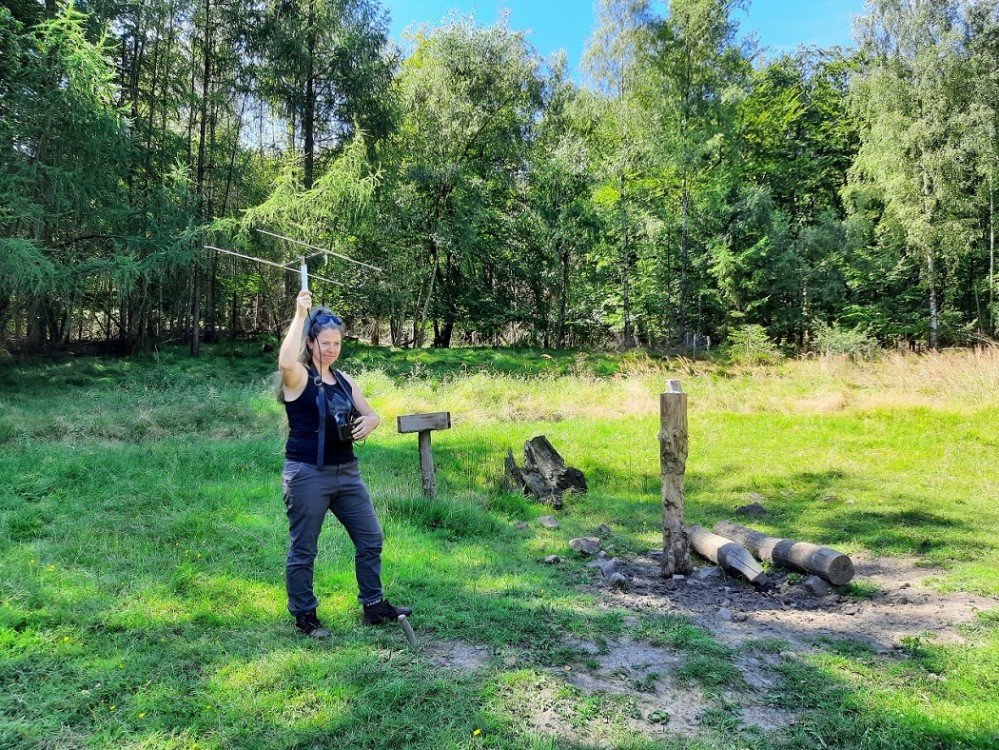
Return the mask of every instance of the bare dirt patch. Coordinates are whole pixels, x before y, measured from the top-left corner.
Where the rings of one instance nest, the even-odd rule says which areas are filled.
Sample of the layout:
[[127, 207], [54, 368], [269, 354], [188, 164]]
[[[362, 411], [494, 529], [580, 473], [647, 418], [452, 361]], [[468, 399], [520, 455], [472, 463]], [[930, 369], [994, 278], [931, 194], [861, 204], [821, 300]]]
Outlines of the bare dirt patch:
[[854, 555], [855, 583], [863, 595], [846, 595], [835, 590], [823, 596], [814, 595], [801, 583], [801, 577], [777, 572], [777, 591], [762, 594], [742, 580], [721, 576], [700, 581], [694, 576], [667, 582], [658, 577], [660, 567], [654, 559], [640, 558], [622, 569], [630, 579], [629, 591], [607, 591], [614, 602], [634, 609], [663, 609], [690, 617], [707, 628], [722, 642], [735, 648], [750, 640], [775, 639], [786, 642], [792, 649], [807, 649], [820, 639], [839, 639], [865, 642], [880, 653], [901, 647], [905, 638], [918, 637], [942, 643], [964, 643], [960, 628], [972, 621], [978, 612], [999, 607], [999, 600], [959, 592], [943, 593], [926, 586], [926, 580], [942, 572], [921, 565], [917, 558], [882, 557], [860, 554]]
[[529, 702], [518, 707], [517, 713], [535, 730], [576, 740], [595, 747], [617, 747], [622, 738], [637, 736], [659, 739], [669, 736], [695, 737], [719, 717], [744, 727], [773, 730], [793, 725], [796, 716], [767, 702], [768, 688], [777, 682], [774, 668], [781, 658], [778, 654], [755, 654], [739, 659], [736, 665], [746, 682], [738, 689], [715, 690], [710, 694], [696, 683], [678, 677], [677, 669], [684, 663], [685, 656], [675, 649], [655, 647], [638, 639], [624, 637], [598, 643], [570, 638], [565, 644], [588, 656], [584, 662], [549, 670], [539, 682]]
[[[580, 588], [599, 595], [607, 607], [633, 609], [629, 631], [634, 635], [643, 615], [662, 611], [682, 615], [710, 631], [716, 640], [734, 650], [732, 662], [741, 677], [740, 685], [709, 690], [676, 675], [689, 655], [677, 649], [656, 647], [635, 637], [566, 640], [565, 644], [581, 656], [570, 664], [541, 671], [530, 694], [515, 702], [514, 712], [533, 730], [574, 739], [599, 747], [613, 747], [622, 736], [635, 735], [658, 739], [670, 736], [696, 737], [721, 716], [740, 727], [772, 731], [792, 726], [799, 716], [781, 708], [772, 697], [780, 687], [782, 663], [799, 659], [830, 641], [857, 641], [882, 654], [901, 654], [908, 637], [943, 643], [963, 643], [962, 626], [971, 623], [978, 612], [999, 607], [999, 599], [933, 590], [926, 582], [942, 572], [921, 565], [917, 558], [880, 558], [865, 554], [853, 556], [856, 586], [816, 596], [803, 585], [804, 577], [775, 570], [776, 590], [762, 593], [740, 579], [717, 574], [700, 580], [696, 575], [667, 581], [660, 578], [658, 560], [641, 556], [616, 568], [628, 579], [625, 591], [609, 586], [594, 568], [594, 581]], [[516, 649], [499, 651], [458, 641], [435, 642], [422, 653], [437, 667], [467, 673], [484, 667], [493, 655], [510, 667], [520, 662]]]
[[[738, 725], [770, 731], [793, 725], [798, 717], [769, 700], [780, 680], [778, 667], [782, 662], [799, 659], [825, 641], [863, 642], [877, 653], [892, 654], [904, 647], [906, 638], [920, 638], [943, 643], [963, 643], [961, 626], [972, 622], [977, 612], [998, 607], [999, 600], [962, 593], [940, 593], [926, 585], [926, 580], [942, 572], [922, 566], [916, 558], [876, 558], [870, 555], [854, 555], [856, 585], [849, 594], [842, 590], [816, 596], [803, 585], [803, 577], [776, 570], [772, 576], [777, 585], [773, 592], [760, 592], [744, 581], [719, 574], [702, 580], [691, 576], [668, 582], [660, 578], [658, 561], [644, 557], [618, 567], [629, 581], [625, 590], [610, 587], [600, 577], [585, 589], [601, 593], [608, 606], [623, 607], [642, 613], [667, 611], [685, 616], [709, 630], [718, 641], [736, 650], [734, 662], [745, 684], [738, 690], [726, 688], [711, 700], [700, 687], [676, 681], [671, 674], [683, 661], [682, 654], [626, 638], [599, 647], [585, 641], [569, 642], [574, 648], [591, 655], [586, 666], [556, 676], [590, 695], [618, 695], [632, 710], [622, 718], [628, 730], [650, 737], [672, 734], [693, 737], [704, 730], [706, 714], [724, 705], [735, 711]], [[534, 726], [554, 733], [569, 728], [557, 721], [558, 712], [550, 708], [533, 716]], [[777, 644], [779, 652], [745, 647], [757, 643]], [[592, 740], [599, 740], [599, 728], [589, 725], [583, 735]]]
[[492, 655], [490, 648], [486, 646], [480, 646], [456, 640], [438, 641], [425, 645], [421, 650], [421, 655], [429, 660], [439, 669], [453, 669], [459, 672], [467, 673], [483, 667]]

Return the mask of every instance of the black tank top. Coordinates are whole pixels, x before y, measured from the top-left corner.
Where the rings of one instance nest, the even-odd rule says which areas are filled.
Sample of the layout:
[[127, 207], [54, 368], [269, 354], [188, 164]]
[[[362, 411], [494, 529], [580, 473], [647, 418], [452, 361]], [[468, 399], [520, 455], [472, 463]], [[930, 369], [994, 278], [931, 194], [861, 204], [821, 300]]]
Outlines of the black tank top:
[[[316, 465], [318, 456], [319, 426], [319, 412], [317, 403], [318, 387], [314, 382], [313, 375], [308, 374], [305, 389], [296, 400], [284, 402], [289, 426], [289, 434], [285, 451], [287, 459]], [[333, 384], [324, 383], [323, 388], [326, 395], [326, 405], [327, 411], [325, 437], [324, 464], [332, 465], [349, 463], [354, 460], [353, 442], [339, 440], [335, 419], [333, 415], [334, 410], [345, 403], [350, 404], [351, 400], [336, 378]]]

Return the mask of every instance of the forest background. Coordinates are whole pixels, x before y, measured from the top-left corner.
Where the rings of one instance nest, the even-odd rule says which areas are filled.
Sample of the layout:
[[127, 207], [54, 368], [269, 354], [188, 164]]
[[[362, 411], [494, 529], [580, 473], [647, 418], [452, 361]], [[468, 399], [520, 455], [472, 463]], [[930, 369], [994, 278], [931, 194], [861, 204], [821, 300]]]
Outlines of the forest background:
[[645, 0], [599, 0], [581, 85], [568, 73], [564, 56], [541, 57], [523, 34], [502, 21], [485, 27], [464, 16], [418, 30], [400, 50], [389, 38], [387, 12], [374, 0], [82, 0], [74, 4], [13, 0], [0, 7], [0, 340], [6, 348], [40, 353], [65, 348], [125, 353], [183, 339], [197, 355], [200, 341], [280, 334], [297, 277], [205, 248], [207, 244], [293, 265], [302, 248], [254, 230], [264, 229], [381, 267], [381, 274], [321, 253], [309, 259], [311, 271], [341, 283], [313, 281], [318, 298], [345, 316], [354, 333], [377, 343], [416, 347], [477, 343], [564, 347], [622, 345], [686, 349], [740, 336], [794, 349], [896, 345], [941, 347], [991, 339], [996, 333], [995, 184], [999, 169], [999, 6], [997, 0], [869, 0], [855, 27], [855, 48], [805, 49], [768, 57], [736, 27], [737, 0], [671, 0], [666, 11]]

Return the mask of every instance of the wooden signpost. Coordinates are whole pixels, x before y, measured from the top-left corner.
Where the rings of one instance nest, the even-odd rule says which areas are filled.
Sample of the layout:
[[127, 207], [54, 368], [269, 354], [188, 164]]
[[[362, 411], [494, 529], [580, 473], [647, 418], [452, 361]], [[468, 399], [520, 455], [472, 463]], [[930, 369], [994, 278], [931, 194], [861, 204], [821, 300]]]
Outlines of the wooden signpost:
[[451, 425], [451, 417], [450, 412], [429, 413], [397, 416], [397, 429], [399, 433], [418, 433], [420, 464], [424, 494], [429, 499], [433, 499], [436, 495], [436, 486], [435, 473], [431, 445], [431, 431], [436, 430], [449, 429]]

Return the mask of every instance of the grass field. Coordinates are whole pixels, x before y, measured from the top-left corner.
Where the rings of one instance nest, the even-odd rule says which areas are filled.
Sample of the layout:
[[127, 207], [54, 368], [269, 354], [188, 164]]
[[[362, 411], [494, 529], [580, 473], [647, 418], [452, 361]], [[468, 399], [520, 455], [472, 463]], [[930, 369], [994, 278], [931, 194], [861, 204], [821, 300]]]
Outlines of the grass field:
[[[855, 552], [911, 558], [942, 571], [931, 581], [936, 590], [999, 597], [999, 354], [992, 352], [886, 358], [874, 363], [816, 360], [752, 369], [650, 357], [502, 350], [396, 352], [350, 345], [342, 366], [357, 375], [384, 424], [357, 452], [386, 533], [385, 584], [392, 601], [412, 605], [423, 652], [411, 653], [397, 628], [360, 627], [349, 539], [334, 522], [324, 532], [315, 583], [331, 641], [314, 643], [297, 635], [285, 608], [283, 569], [287, 532], [279, 485], [285, 419], [268, 386], [274, 358], [247, 347], [209, 346], [199, 361], [173, 350], [127, 360], [14, 361], [0, 368], [0, 749], [443, 748], [994, 748], [999, 746], [999, 606], [983, 610], [956, 645], [923, 633], [899, 653], [879, 654], [845, 639], [827, 639], [793, 660], [783, 660], [787, 645], [760, 640], [736, 650], [674, 613], [624, 610], [590, 584], [594, 574], [566, 543], [607, 523], [622, 559], [659, 547], [658, 397], [668, 378], [680, 378], [689, 397], [691, 446], [687, 469], [687, 521], [710, 526], [753, 495], [771, 510], [760, 528]], [[670, 652], [678, 667], [635, 691], [665, 698], [665, 684], [681, 686], [706, 706], [697, 732], [671, 732], [669, 712], [617, 695], [584, 690], [563, 678], [566, 671], [595, 670], [595, 657], [577, 644], [624, 641]], [[503, 455], [543, 433], [589, 481], [590, 492], [569, 500], [555, 532], [534, 523], [551, 510], [502, 489]], [[794, 713], [794, 721], [772, 730], [734, 721], [733, 698], [753, 692], [734, 665], [754, 654], [770, 655], [773, 686], [757, 699]], [[422, 499], [415, 436], [394, 434], [395, 415], [450, 409], [455, 427], [434, 436], [439, 498]], [[633, 731], [634, 718], [662, 725], [661, 737]], [[444, 651], [477, 655], [462, 668], [439, 658]], [[543, 731], [536, 719], [543, 702], [560, 731]], [[870, 594], [860, 580], [844, 593], [859, 600]], [[557, 567], [538, 564], [549, 553], [565, 558]]]

